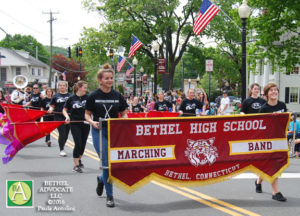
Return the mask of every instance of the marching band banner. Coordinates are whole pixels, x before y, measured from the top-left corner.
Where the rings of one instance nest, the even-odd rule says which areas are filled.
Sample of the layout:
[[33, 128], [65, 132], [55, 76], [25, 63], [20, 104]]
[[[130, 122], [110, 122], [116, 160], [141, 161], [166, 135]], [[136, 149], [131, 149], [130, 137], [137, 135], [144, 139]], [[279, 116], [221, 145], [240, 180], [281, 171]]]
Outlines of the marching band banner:
[[108, 121], [109, 169], [110, 178], [117, 186], [130, 193], [154, 179], [169, 184], [177, 186], [193, 186], [210, 184], [226, 180], [243, 172], [252, 171], [271, 183], [289, 166], [288, 148], [286, 135], [290, 114], [286, 113], [275, 114], [264, 114], [209, 117], [163, 118], [121, 119], [112, 119]]

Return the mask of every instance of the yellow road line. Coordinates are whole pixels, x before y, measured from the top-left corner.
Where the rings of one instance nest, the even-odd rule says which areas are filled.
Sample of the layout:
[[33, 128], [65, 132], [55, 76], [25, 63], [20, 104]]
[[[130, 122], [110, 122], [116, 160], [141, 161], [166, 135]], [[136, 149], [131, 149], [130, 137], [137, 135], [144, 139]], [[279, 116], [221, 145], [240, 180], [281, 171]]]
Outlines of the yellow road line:
[[[96, 153], [97, 157], [94, 156], [94, 154], [90, 154], [88, 150], [87, 152], [85, 149], [84, 155], [89, 157], [98, 161], [100, 161], [100, 159], [99, 159], [97, 154]], [[71, 148], [72, 149], [73, 149], [75, 144], [70, 140], [68, 138], [66, 145], [67, 146]], [[51, 133], [52, 136], [58, 140], [58, 137], [56, 133]]]
[[198, 202], [203, 204], [221, 211], [226, 213], [230, 215], [237, 216], [242, 216], [242, 215], [236, 212], [232, 211], [228, 209], [218, 205], [210, 202], [201, 198], [182, 191], [170, 186], [154, 181], [151, 182], [159, 186], [167, 189], [177, 193], [186, 197], [194, 200]]
[[260, 215], [253, 212], [247, 210], [231, 204], [217, 199], [207, 195], [191, 189], [184, 187], [178, 187], [181, 189], [186, 191], [190, 193], [198, 196], [210, 201], [227, 207], [240, 212], [251, 216], [258, 216]]
[[[247, 215], [254, 216], [259, 216], [261, 215], [255, 213], [239, 207], [223, 201], [217, 199], [207, 195], [191, 189], [184, 187], [177, 187], [181, 189], [182, 190], [176, 189], [178, 188], [173, 187], [160, 183], [156, 181], [152, 181], [152, 183], [186, 197], [194, 200], [198, 202], [226, 213], [230, 215], [237, 216], [242, 216], [242, 215], [236, 212], [226, 209], [229, 208]], [[90, 151], [87, 148], [83, 154], [87, 156], [98, 161], [100, 161], [98, 157], [97, 153]], [[72, 149], [74, 148], [74, 142], [68, 139], [66, 145]], [[57, 133], [53, 131], [51, 134], [54, 138], [58, 139], [58, 133]], [[221, 207], [223, 206], [227, 207], [227, 208]], [[190, 193], [185, 193], [188, 192]]]
[[[86, 148], [85, 151], [85, 153], [88, 153], [97, 157], [98, 159], [98, 154], [97, 153], [90, 150]], [[53, 135], [51, 136], [56, 135], [56, 139], [58, 137], [58, 133], [54, 131], [50, 134]], [[74, 145], [74, 141], [73, 143], [72, 141], [68, 139], [68, 141], [72, 142]]]

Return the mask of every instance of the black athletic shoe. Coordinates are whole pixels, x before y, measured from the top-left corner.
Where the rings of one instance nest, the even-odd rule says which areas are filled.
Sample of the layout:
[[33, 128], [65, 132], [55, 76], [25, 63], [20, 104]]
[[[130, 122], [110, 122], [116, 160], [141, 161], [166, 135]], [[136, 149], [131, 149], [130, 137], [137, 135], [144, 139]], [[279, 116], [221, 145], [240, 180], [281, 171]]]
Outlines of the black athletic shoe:
[[80, 161], [82, 160], [79, 160], [79, 166], [80, 168], [84, 168], [84, 164]]
[[74, 166], [73, 171], [73, 172], [82, 173], [83, 172], [79, 166]]
[[114, 200], [112, 196], [108, 196], [110, 197], [107, 197], [106, 206], [111, 208], [115, 207], [115, 205]]
[[279, 192], [274, 195], [272, 195], [272, 199], [279, 201], [284, 202], [287, 200], [281, 193], [282, 192]]
[[97, 185], [96, 192], [98, 196], [102, 196], [103, 192], [104, 183], [100, 181], [99, 177], [97, 175]]
[[262, 193], [262, 185], [261, 184], [257, 184], [257, 180], [255, 180], [256, 192], [257, 193]]

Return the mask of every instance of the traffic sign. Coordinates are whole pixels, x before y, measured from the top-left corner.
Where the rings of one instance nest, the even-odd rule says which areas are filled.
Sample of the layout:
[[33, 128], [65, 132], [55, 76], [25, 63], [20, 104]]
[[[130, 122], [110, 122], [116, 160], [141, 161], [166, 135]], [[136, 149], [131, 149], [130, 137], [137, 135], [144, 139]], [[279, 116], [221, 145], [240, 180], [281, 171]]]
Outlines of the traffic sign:
[[213, 70], [213, 60], [206, 60], [206, 71], [208, 72], [212, 72]]

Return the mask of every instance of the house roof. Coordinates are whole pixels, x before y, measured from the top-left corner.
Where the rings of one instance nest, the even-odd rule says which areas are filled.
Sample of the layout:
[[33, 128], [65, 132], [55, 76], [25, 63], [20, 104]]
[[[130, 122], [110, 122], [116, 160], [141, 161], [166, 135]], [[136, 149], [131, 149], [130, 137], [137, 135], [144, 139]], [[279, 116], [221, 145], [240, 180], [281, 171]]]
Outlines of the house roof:
[[0, 49], [4, 50], [12, 54], [13, 55], [14, 55], [26, 62], [30, 65], [35, 66], [45, 67], [49, 67], [48, 65], [43, 62], [39, 60], [34, 58], [35, 57], [30, 56], [28, 52], [22, 51], [18, 51], [6, 48], [0, 47]]

